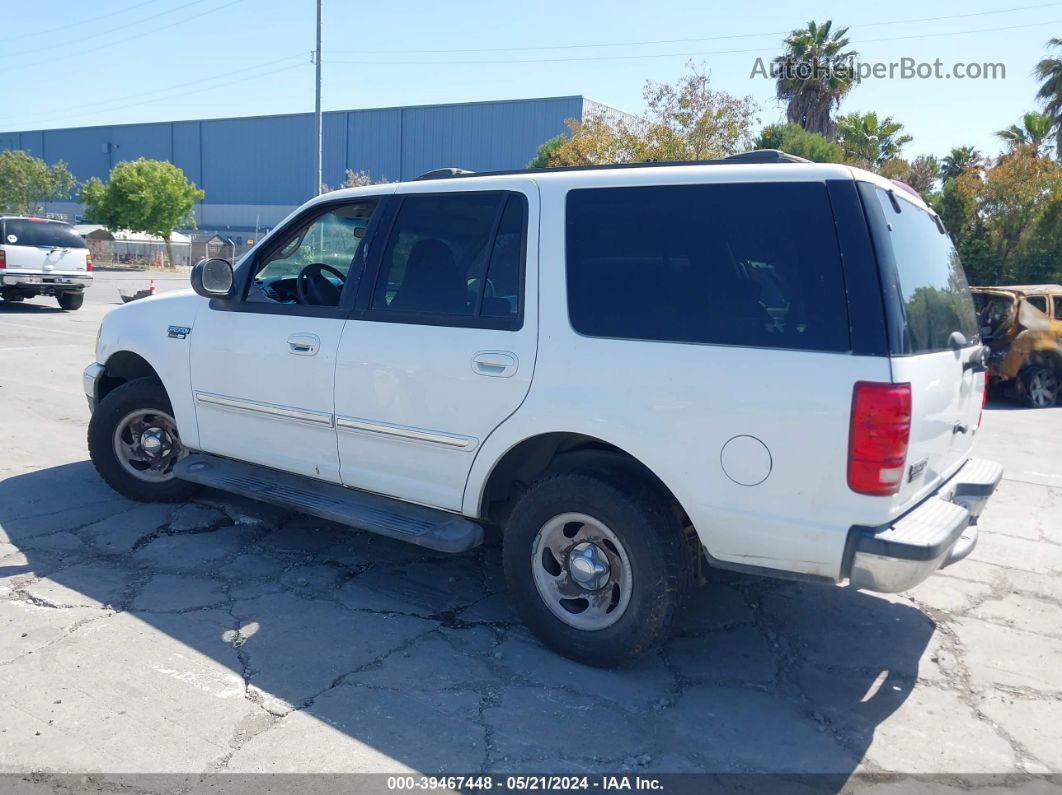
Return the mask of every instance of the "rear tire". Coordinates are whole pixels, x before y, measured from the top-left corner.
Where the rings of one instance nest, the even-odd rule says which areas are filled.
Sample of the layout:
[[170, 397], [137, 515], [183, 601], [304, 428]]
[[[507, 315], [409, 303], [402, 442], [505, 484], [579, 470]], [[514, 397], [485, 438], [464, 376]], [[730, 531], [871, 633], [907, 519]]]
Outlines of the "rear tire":
[[693, 587], [694, 563], [682, 528], [666, 500], [642, 479], [613, 472], [583, 470], [550, 475], [535, 483], [518, 501], [506, 525], [503, 542], [503, 560], [508, 590], [523, 621], [543, 643], [566, 657], [594, 666], [609, 667], [629, 662], [666, 638], [677, 613], [686, 602]]
[[1049, 366], [1036, 364], [1029, 366], [1021, 372], [1022, 390], [1022, 396], [1026, 405], [1035, 408], [1046, 408], [1054, 406], [1057, 402], [1059, 390], [1059, 374], [1057, 370]]
[[11, 294], [4, 296], [2, 296], [4, 301], [9, 302], [21, 302], [25, 300], [25, 296], [16, 294]]
[[[197, 489], [196, 485], [172, 477], [172, 462], [184, 454], [177, 437], [170, 402], [162, 385], [152, 378], [141, 378], [122, 384], [106, 395], [93, 412], [88, 429], [88, 446], [91, 460], [103, 480], [118, 493], [130, 499], [143, 502], [181, 502], [193, 495]], [[153, 432], [162, 427], [172, 436], [170, 447], [175, 451], [157, 471], [150, 470], [149, 465], [140, 460], [132, 460], [128, 452], [129, 447], [144, 448], [137, 431], [141, 429]], [[150, 457], [142, 453], [143, 460]]]
[[72, 311], [78, 309], [83, 305], [84, 297], [83, 292], [69, 292], [65, 293], [60, 293], [57, 297], [58, 305], [64, 310]]

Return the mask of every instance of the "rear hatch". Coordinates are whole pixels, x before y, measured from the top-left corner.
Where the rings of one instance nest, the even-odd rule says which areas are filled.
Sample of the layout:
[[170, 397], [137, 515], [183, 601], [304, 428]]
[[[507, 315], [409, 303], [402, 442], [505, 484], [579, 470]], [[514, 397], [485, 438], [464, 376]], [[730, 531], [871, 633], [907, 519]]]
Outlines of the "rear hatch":
[[5, 269], [10, 272], [24, 271], [28, 273], [65, 275], [86, 273], [89, 269], [89, 253], [85, 242], [71, 225], [57, 221], [28, 218], [0, 218], [0, 248], [4, 253]]
[[910, 384], [911, 400], [910, 436], [902, 478], [890, 512], [895, 515], [913, 506], [951, 476], [969, 456], [979, 421], [985, 386], [985, 373], [975, 365], [981, 352], [981, 339], [973, 300], [956, 249], [937, 217], [909, 198], [903, 190], [887, 190], [865, 183], [860, 187], [879, 260], [889, 332], [892, 379], [895, 384]]

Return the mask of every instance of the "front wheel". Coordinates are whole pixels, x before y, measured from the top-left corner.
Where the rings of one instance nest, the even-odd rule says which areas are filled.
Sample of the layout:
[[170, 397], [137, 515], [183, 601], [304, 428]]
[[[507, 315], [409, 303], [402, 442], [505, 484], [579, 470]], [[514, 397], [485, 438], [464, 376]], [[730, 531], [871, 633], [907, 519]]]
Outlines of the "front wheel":
[[68, 292], [64, 293], [60, 293], [57, 297], [59, 305], [63, 310], [78, 310], [82, 305], [84, 300], [84, 296], [82, 292]]
[[667, 637], [674, 618], [689, 596], [693, 581], [693, 562], [683, 530], [666, 501], [643, 481], [611, 472], [577, 471], [548, 476], [531, 487], [515, 506], [504, 533], [503, 556], [506, 580], [517, 611], [530, 629], [548, 646], [567, 657], [595, 666], [613, 666], [632, 660]]
[[1040, 408], [1053, 407], [1057, 403], [1059, 388], [1059, 379], [1057, 371], [1050, 366], [1034, 365], [1023, 371], [1022, 378], [1024, 400], [1029, 407]]
[[123, 384], [107, 394], [91, 416], [88, 432], [88, 446], [91, 460], [104, 481], [124, 497], [143, 502], [172, 502], [184, 500], [194, 493], [196, 486], [173, 476], [173, 467], [187, 452], [180, 440], [170, 403], [163, 387], [154, 379], [142, 378]]

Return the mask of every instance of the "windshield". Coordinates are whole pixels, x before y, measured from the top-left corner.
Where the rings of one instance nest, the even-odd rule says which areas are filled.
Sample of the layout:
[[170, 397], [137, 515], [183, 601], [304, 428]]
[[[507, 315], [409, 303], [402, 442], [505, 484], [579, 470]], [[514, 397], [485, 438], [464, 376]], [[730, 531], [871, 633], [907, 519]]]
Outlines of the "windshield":
[[74, 248], [83, 249], [88, 247], [72, 226], [61, 222], [27, 219], [10, 218], [2, 220], [3, 232], [2, 244], [45, 247]]
[[969, 345], [980, 341], [977, 315], [960, 259], [950, 238], [929, 213], [905, 199], [893, 198], [879, 187], [875, 192], [887, 225], [888, 240], [895, 265], [903, 317], [902, 350], [893, 352], [918, 354], [946, 350], [951, 347], [951, 335], [958, 330]]

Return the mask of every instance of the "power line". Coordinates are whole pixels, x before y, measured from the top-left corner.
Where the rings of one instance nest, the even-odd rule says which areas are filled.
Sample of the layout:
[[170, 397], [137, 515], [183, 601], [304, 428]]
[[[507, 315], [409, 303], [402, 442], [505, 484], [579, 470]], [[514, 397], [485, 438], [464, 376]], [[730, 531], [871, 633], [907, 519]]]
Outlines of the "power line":
[[[533, 51], [548, 50], [583, 49], [693, 43], [699, 42], [788, 35], [791, 31], [773, 31], [756, 33], [730, 34], [707, 37], [633, 41], [601, 43], [507, 47], [444, 49], [350, 50], [330, 50], [330, 54], [448, 54]], [[852, 24], [849, 28], [874, 27], [948, 20], [999, 14], [1060, 6], [1062, 2], [1052, 2], [1005, 9], [949, 15]]]
[[[173, 96], [170, 92], [187, 86], [200, 85], [239, 74], [285, 63], [292, 60], [305, 58], [304, 53], [296, 53], [283, 58], [274, 59], [227, 72], [221, 75], [191, 80], [125, 96], [109, 99], [102, 102], [90, 102], [77, 105], [64, 105], [62, 109], [41, 111], [25, 114], [20, 118], [49, 118], [70, 116], [70, 112], [90, 108], [97, 112], [120, 109], [126, 106], [129, 101], [145, 97], [164, 97]], [[203, 86], [204, 91], [216, 86]], [[249, 79], [259, 75], [249, 75]]]
[[149, 5], [155, 4], [157, 0], [145, 0], [139, 3], [112, 11], [98, 16], [61, 25], [49, 27], [47, 30], [25, 33], [1, 39], [0, 42], [15, 41], [55, 34], [55, 32], [65, 30], [83, 25], [87, 25]]
[[[635, 60], [674, 57], [696, 57], [710, 55], [737, 54], [763, 52], [768, 49], [776, 49], [776, 45], [765, 46], [743, 49], [622, 55], [608, 55], [544, 58], [486, 60], [377, 60], [355, 59], [333, 59], [332, 63], [338, 63], [368, 65], [486, 65], [608, 61]], [[908, 35], [864, 40], [861, 43], [872, 43], [1004, 31], [1060, 24], [1062, 20], [1051, 20], [1027, 24], [971, 30]]]
[[[87, 50], [77, 47], [81, 40], [73, 44], [67, 43], [53, 46], [69, 48], [73, 47], [74, 51], [66, 55], [55, 56], [45, 61], [8, 65], [3, 68], [5, 72], [19, 69], [30, 68], [73, 58], [81, 58], [87, 53], [102, 51], [126, 43], [120, 40]], [[153, 28], [150, 32], [154, 34], [193, 21], [209, 14], [215, 13], [246, 0], [228, 0], [230, 1], [193, 15]], [[206, 0], [192, 0], [190, 2], [154, 16], [145, 18], [105, 32], [83, 38], [97, 38], [104, 35], [111, 35], [114, 31], [125, 29], [200, 3]], [[40, 48], [13, 55], [25, 54], [49, 48]], [[9, 57], [12, 53], [4, 53], [5, 57]]]

